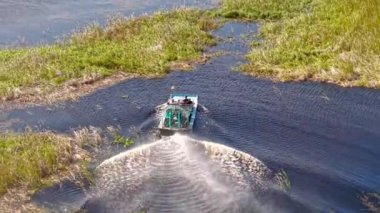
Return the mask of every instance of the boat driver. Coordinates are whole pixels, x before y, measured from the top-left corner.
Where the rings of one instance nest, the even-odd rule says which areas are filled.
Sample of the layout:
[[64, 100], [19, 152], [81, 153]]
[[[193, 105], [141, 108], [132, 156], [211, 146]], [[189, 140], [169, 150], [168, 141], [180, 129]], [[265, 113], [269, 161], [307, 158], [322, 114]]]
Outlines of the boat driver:
[[187, 96], [184, 97], [186, 98], [182, 100], [182, 104], [192, 104], [192, 101], [191, 100], [187, 98]]

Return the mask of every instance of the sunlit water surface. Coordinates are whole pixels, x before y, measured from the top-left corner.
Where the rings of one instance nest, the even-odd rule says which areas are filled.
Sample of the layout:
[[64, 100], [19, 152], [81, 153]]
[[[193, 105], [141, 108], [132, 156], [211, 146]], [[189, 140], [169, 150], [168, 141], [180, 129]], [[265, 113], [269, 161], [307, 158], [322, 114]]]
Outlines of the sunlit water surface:
[[[143, 165], [157, 166], [154, 170], [129, 165], [139, 159], [125, 153], [120, 155], [125, 157], [115, 161], [117, 166], [111, 168], [100, 166], [100, 175], [109, 170], [109, 185], [104, 187], [104, 194], [93, 191], [87, 196], [74, 186], [66, 185], [60, 189], [54, 189], [36, 196], [36, 201], [54, 209], [65, 209], [71, 206], [83, 205], [89, 209], [108, 210], [108, 205], [120, 207], [131, 205], [139, 209], [176, 211], [186, 206], [195, 211], [248, 211], [233, 204], [244, 207], [247, 199], [257, 204], [247, 207], [263, 212], [328, 212], [356, 212], [365, 209], [358, 197], [364, 193], [380, 191], [380, 91], [357, 88], [343, 88], [331, 85], [307, 82], [291, 83], [276, 83], [251, 77], [232, 71], [231, 67], [244, 63], [244, 56], [248, 50], [248, 40], [256, 39], [245, 35], [255, 35], [258, 30], [257, 24], [228, 23], [214, 34], [225, 40], [207, 51], [213, 52], [223, 50], [225, 54], [197, 67], [191, 72], [176, 71], [163, 78], [157, 79], [138, 78], [129, 80], [96, 92], [75, 102], [69, 102], [47, 107], [37, 107], [0, 113], [0, 130], [5, 131], [11, 129], [21, 131], [28, 127], [39, 130], [52, 130], [58, 132], [69, 132], [73, 129], [92, 125], [104, 129], [109, 126], [119, 126], [125, 136], [139, 135], [148, 136], [156, 125], [154, 108], [166, 101], [172, 85], [179, 91], [199, 94], [199, 102], [204, 106], [197, 116], [194, 133], [185, 140], [203, 144], [203, 140], [210, 141], [217, 146], [221, 144], [246, 153], [259, 160], [270, 171], [276, 172], [283, 169], [288, 175], [291, 182], [291, 191], [277, 196], [272, 196], [274, 192], [260, 190], [260, 197], [266, 199], [257, 201], [257, 196], [242, 196], [225, 206], [203, 201], [206, 198], [215, 199], [217, 204], [221, 199], [202, 175], [206, 170], [199, 168], [199, 158], [207, 165], [236, 165], [227, 161], [216, 163], [205, 156], [193, 159], [179, 151], [183, 145], [177, 139], [146, 145], [154, 148], [146, 159], [155, 159], [154, 163], [139, 162]], [[130, 193], [132, 185], [128, 185], [131, 174], [142, 175], [146, 182], [137, 184], [136, 194]], [[232, 194], [245, 195], [246, 191], [241, 191], [233, 177], [231, 182], [220, 181], [219, 184], [233, 190]], [[106, 202], [112, 191], [117, 198], [115, 202]], [[215, 175], [218, 170], [210, 170], [211, 181], [220, 175]], [[140, 139], [137, 144], [153, 143], [152, 140]], [[207, 149], [201, 148], [197, 155], [202, 155]], [[66, 199], [71, 196], [77, 197], [76, 202]], [[187, 165], [194, 169], [178, 168], [181, 165]], [[106, 183], [100, 177], [99, 186]], [[177, 170], [187, 175], [178, 176]], [[220, 193], [228, 199], [230, 194]], [[189, 198], [183, 201], [182, 196]], [[59, 202], [60, 198], [66, 202]]]
[[44, 43], [50, 43], [61, 38], [76, 29], [84, 26], [92, 22], [96, 22], [104, 24], [108, 16], [120, 14], [128, 16], [136, 16], [157, 11], [169, 10], [174, 8], [183, 7], [195, 7], [208, 8], [217, 5], [217, 0], [116, 0], [66, 0], [62, 1], [54, 0], [0, 0], [0, 47], [7, 47], [28, 45], [34, 45]]

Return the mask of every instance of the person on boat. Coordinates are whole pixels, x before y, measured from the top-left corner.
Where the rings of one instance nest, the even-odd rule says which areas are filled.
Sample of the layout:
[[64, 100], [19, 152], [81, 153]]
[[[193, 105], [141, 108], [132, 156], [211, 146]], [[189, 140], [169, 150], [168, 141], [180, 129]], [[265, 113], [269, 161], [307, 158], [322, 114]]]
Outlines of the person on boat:
[[170, 98], [167, 103], [170, 105], [176, 104], [176, 101], [172, 98]]
[[182, 100], [182, 104], [192, 104], [192, 101], [191, 100], [187, 98], [187, 96], [184, 97], [186, 98]]
[[172, 99], [174, 98], [169, 98], [167, 102], [167, 104], [172, 104], [174, 100]]

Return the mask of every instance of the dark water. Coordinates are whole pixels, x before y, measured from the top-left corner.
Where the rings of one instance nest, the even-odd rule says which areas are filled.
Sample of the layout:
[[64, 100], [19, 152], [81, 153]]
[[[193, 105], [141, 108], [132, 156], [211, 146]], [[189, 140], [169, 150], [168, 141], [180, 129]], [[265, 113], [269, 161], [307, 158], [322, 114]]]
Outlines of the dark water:
[[74, 212], [78, 210], [78, 206], [82, 206], [86, 198], [85, 193], [82, 189], [82, 187], [73, 183], [69, 181], [63, 181], [63, 182], [55, 185], [47, 189], [33, 195], [32, 199], [36, 202], [48, 208], [54, 209], [57, 212]]
[[[307, 82], [289, 83], [276, 83], [251, 77], [232, 71], [231, 67], [244, 63], [244, 56], [247, 50], [247, 37], [242, 34], [255, 34], [258, 29], [256, 24], [229, 23], [215, 33], [226, 40], [208, 51], [224, 50], [229, 53], [198, 66], [193, 72], [173, 72], [164, 78], [156, 79], [137, 78], [120, 83], [83, 98], [76, 102], [67, 102], [58, 106], [38, 107], [4, 113], [0, 116], [3, 130], [10, 129], [22, 130], [27, 126], [40, 130], [45, 129], [61, 132], [67, 132], [75, 128], [92, 125], [97, 127], [120, 126], [124, 135], [132, 135], [138, 130], [147, 135], [155, 126], [153, 108], [166, 101], [171, 86], [175, 85], [177, 91], [199, 94], [199, 102], [207, 108], [201, 111], [197, 116], [193, 137], [226, 145], [250, 154], [263, 162], [270, 170], [277, 171], [281, 169], [286, 170], [291, 182], [291, 191], [286, 194], [286, 205], [279, 206], [281, 202], [274, 196], [265, 197], [268, 204], [263, 212], [279, 209], [284, 212], [303, 212], [307, 211], [326, 212], [357, 212], [365, 209], [358, 198], [363, 192], [380, 192], [380, 91], [357, 88], [343, 88], [331, 85]], [[128, 99], [122, 99], [123, 95], [128, 95]]]
[[95, 21], [103, 24], [107, 16], [116, 14], [131, 15], [140, 15], [144, 13], [150, 13], [159, 10], [166, 10], [178, 7], [189, 6], [200, 7], [204, 8], [216, 5], [217, 0], [140, 0], [138, 1], [132, 0], [66, 0], [62, 1], [54, 0], [0, 0], [0, 47], [19, 45], [32, 45], [42, 43], [48, 43], [52, 42], [75, 29]]

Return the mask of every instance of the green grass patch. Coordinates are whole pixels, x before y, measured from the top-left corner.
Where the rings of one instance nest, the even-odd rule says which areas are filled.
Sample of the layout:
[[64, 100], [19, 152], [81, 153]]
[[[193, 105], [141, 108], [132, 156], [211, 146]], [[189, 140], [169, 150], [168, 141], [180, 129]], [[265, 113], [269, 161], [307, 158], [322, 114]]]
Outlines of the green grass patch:
[[12, 97], [26, 87], [54, 88], [73, 79], [90, 78], [100, 79], [112, 75], [117, 72], [145, 75], [162, 75], [169, 72], [170, 68], [183, 62], [196, 60], [200, 58], [205, 47], [216, 43], [208, 31], [218, 26], [212, 16], [250, 20], [263, 20], [261, 34], [264, 39], [260, 42], [255, 41], [252, 45], [252, 50], [247, 57], [250, 63], [243, 67], [244, 72], [281, 81], [312, 79], [352, 86], [380, 87], [380, 12], [380, 2], [376, 0], [282, 0], [221, 0], [220, 7], [211, 11], [183, 9], [130, 19], [123, 17], [112, 17], [104, 27], [93, 24], [74, 34], [64, 42], [55, 44], [29, 48], [0, 50], [0, 97]]
[[108, 130], [108, 132], [113, 139], [112, 144], [116, 144], [121, 145], [125, 148], [128, 148], [134, 145], [135, 143], [135, 138], [136, 140], [139, 136], [139, 134], [134, 135], [136, 136], [129, 137], [127, 138], [120, 134], [118, 129], [114, 127], [111, 126], [107, 128]]
[[[247, 72], [257, 76], [262, 76], [282, 81], [311, 79], [336, 83], [345, 86], [360, 86], [380, 88], [380, 12], [380, 2], [376, 0], [321, 0], [299, 1], [288, 0], [280, 1], [241, 0], [237, 1], [223, 0], [222, 5], [224, 13], [239, 11], [239, 17], [254, 19], [266, 19], [260, 33], [265, 40], [259, 45], [254, 44], [248, 58], [250, 64], [242, 68]], [[256, 15], [259, 11], [266, 11], [272, 15], [265, 17]]]
[[128, 148], [133, 145], [134, 145], [134, 140], [131, 138], [126, 138], [121, 135], [117, 134], [113, 134], [114, 139], [113, 144], [118, 144], [123, 145], [124, 148]]
[[64, 169], [70, 164], [71, 149], [69, 143], [66, 139], [61, 138], [49, 133], [29, 133], [17, 134], [4, 134], [0, 135], [0, 195], [5, 193], [8, 188], [21, 186], [25, 186], [32, 189], [37, 189], [43, 185], [43, 179]]
[[103, 28], [96, 24], [91, 25], [77, 33], [75, 33], [65, 42], [52, 45], [19, 49], [0, 50], [0, 97], [10, 95], [15, 89], [31, 86], [52, 86], [59, 85], [72, 79], [76, 79], [87, 76], [95, 76], [99, 79], [119, 72], [147, 75], [161, 75], [167, 73], [172, 63], [199, 59], [206, 45], [214, 44], [214, 40], [208, 31], [218, 26], [210, 19], [206, 13], [198, 10], [181, 9], [170, 12], [164, 12], [132, 19], [124, 17], [114, 17], [109, 19], [107, 25]]
[[222, 16], [226, 18], [234, 18], [254, 20], [262, 19], [263, 20], [273, 19], [274, 20], [283, 18], [287, 18], [296, 16], [303, 12], [308, 10], [311, 0], [281, 0], [283, 1], [275, 0], [221, 0], [220, 8], [217, 9], [217, 14]]

